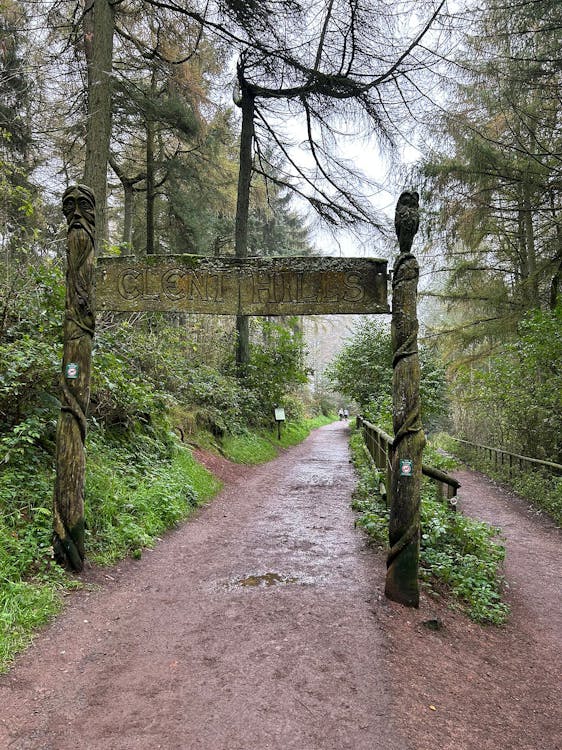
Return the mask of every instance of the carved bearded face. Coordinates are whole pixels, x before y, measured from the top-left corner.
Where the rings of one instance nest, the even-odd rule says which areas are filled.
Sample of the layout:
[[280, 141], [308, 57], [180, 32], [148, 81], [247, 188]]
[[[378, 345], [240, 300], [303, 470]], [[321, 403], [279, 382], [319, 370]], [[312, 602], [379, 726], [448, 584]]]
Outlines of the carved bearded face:
[[95, 201], [91, 191], [80, 186], [75, 186], [66, 190], [63, 196], [63, 209], [67, 222], [69, 230], [73, 228], [80, 228], [85, 230], [91, 232], [95, 224]]

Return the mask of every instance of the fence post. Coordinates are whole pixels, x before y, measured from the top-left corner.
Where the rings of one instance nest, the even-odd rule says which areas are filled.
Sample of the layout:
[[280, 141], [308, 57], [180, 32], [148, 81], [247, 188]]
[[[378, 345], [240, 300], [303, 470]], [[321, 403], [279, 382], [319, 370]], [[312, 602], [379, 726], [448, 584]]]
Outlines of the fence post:
[[91, 355], [95, 324], [94, 297], [95, 252], [94, 248], [95, 216], [95, 197], [88, 187], [79, 185], [67, 189], [63, 196], [63, 209], [68, 225], [65, 316], [63, 326], [63, 354], [60, 395], [61, 407], [56, 436], [56, 474], [53, 503], [53, 547], [56, 561], [76, 571], [82, 570], [84, 557], [84, 499], [86, 418], [90, 395]]
[[384, 454], [385, 460], [386, 484], [387, 489], [386, 502], [387, 508], [390, 502], [392, 482], [392, 459], [390, 454], [391, 450], [390, 444], [386, 443], [385, 448]]

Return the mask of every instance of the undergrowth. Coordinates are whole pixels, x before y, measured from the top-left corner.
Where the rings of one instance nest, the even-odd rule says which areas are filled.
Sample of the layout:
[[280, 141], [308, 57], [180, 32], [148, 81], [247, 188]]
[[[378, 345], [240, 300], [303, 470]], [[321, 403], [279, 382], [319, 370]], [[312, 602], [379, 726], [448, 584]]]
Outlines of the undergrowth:
[[[504, 623], [509, 613], [509, 608], [501, 599], [503, 580], [500, 571], [506, 550], [497, 540], [500, 530], [451, 511], [444, 502], [436, 499], [433, 487], [424, 481], [422, 492], [421, 513], [420, 577], [424, 586], [437, 596], [444, 589], [452, 594], [456, 605], [476, 622], [498, 625]], [[358, 484], [354, 495], [353, 506], [359, 514], [356, 524], [364, 529], [375, 543], [384, 549], [388, 549], [388, 533], [389, 511], [378, 491], [379, 477], [364, 453], [362, 436], [356, 432], [351, 437], [352, 458], [358, 475]], [[442, 465], [436, 468], [449, 468]]]
[[[171, 437], [167, 440], [146, 434], [111, 436], [93, 430], [88, 440], [88, 465], [85, 501], [87, 555], [90, 562], [109, 564], [129, 554], [139, 558], [143, 547], [151, 546], [160, 534], [187, 516], [197, 504], [215, 494], [220, 485], [217, 479], [195, 461], [187, 449], [178, 445]], [[80, 579], [68, 574], [52, 561], [52, 497], [54, 476], [50, 456], [34, 452], [23, 455], [20, 461], [13, 461], [3, 469], [0, 478], [0, 672], [6, 669], [15, 654], [28, 644], [34, 632], [61, 609], [63, 592], [81, 586]]]
[[57, 566], [51, 564], [51, 539], [52, 529], [51, 504], [53, 473], [49, 467], [27, 456], [14, 459], [2, 469], [0, 487], [0, 672], [15, 653], [27, 644], [31, 632], [52, 617], [61, 607], [61, 592], [72, 585], [71, 579]]
[[140, 435], [133, 441], [115, 439], [91, 440], [92, 451], [89, 457], [86, 485], [86, 505], [85, 509], [86, 531], [85, 541], [89, 559], [100, 564], [109, 564], [129, 554], [136, 558], [141, 557], [143, 547], [150, 547], [161, 534], [188, 516], [195, 507], [216, 492], [221, 487], [217, 480], [194, 460], [189, 450], [173, 442], [166, 445], [155, 439]]

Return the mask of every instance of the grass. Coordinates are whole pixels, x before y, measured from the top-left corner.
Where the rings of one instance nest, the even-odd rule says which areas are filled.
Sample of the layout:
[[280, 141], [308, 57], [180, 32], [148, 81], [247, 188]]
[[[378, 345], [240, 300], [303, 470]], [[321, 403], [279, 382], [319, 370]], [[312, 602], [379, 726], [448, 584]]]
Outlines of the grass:
[[196, 462], [188, 449], [175, 445], [170, 457], [158, 456], [156, 450], [147, 450], [139, 456], [137, 443], [101, 443], [90, 458], [86, 486], [86, 545], [90, 559], [99, 564], [110, 564], [129, 554], [136, 558], [141, 556], [143, 548], [152, 546], [160, 535], [189, 516], [193, 509], [218, 491], [221, 483]]
[[233, 435], [226, 435], [222, 441], [222, 450], [228, 459], [237, 463], [248, 464], [258, 464], [266, 462], [276, 457], [281, 449], [295, 445], [303, 441], [313, 429], [334, 422], [334, 417], [320, 416], [296, 422], [286, 422], [281, 425], [281, 437], [279, 441], [277, 428], [270, 431], [256, 433], [249, 431]]
[[49, 620], [61, 608], [61, 594], [64, 589], [72, 586], [73, 582], [61, 569], [53, 565], [51, 559], [51, 544], [52, 524], [50, 507], [54, 474], [49, 466], [27, 456], [20, 461], [5, 464], [0, 475], [0, 671], [4, 670], [16, 652], [25, 647], [30, 640], [33, 631]]
[[[173, 442], [163, 442], [137, 434], [134, 441], [93, 434], [89, 440], [86, 491], [86, 543], [89, 560], [99, 564], [109, 564], [128, 555], [139, 558], [144, 547], [152, 546], [160, 534], [188, 516], [197, 505], [214, 495], [220, 487], [219, 481], [194, 460], [189, 450]], [[51, 505], [53, 478], [50, 460], [5, 468], [0, 476], [0, 672], [6, 670], [17, 652], [26, 647], [39, 627], [45, 624], [61, 609], [64, 591], [81, 586], [80, 580], [68, 574], [52, 561], [51, 535], [52, 525]]]
[[[509, 608], [501, 599], [503, 584], [501, 569], [506, 549], [498, 542], [499, 529], [450, 511], [446, 503], [436, 499], [431, 484], [424, 481], [420, 514], [422, 531], [420, 550], [420, 575], [422, 586], [437, 596], [443, 590], [453, 597], [454, 606], [461, 609], [474, 621], [485, 624], [501, 625], [505, 622], [509, 613]], [[378, 493], [379, 478], [364, 454], [362, 436], [355, 432], [351, 438], [352, 457], [358, 476], [358, 482], [353, 503], [354, 508], [359, 514], [356, 523], [368, 533], [374, 543], [383, 549], [388, 550], [388, 533], [389, 511]]]
[[47, 622], [61, 609], [62, 603], [59, 589], [55, 586], [46, 582], [40, 583], [4, 580], [0, 586], [0, 672], [4, 671], [11, 661], [16, 653], [26, 647], [32, 638], [32, 633]]

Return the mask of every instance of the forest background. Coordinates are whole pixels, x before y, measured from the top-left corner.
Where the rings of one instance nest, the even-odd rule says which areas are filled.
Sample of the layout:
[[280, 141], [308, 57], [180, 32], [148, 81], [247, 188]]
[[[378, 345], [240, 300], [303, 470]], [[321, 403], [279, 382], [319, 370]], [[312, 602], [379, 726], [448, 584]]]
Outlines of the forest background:
[[[183, 3], [142, 0], [0, 1], [0, 555], [2, 604], [17, 593], [22, 619], [32, 601], [43, 596], [45, 608], [58, 606], [55, 593], [38, 585], [50, 563], [51, 504], [64, 300], [65, 229], [59, 200], [67, 184], [85, 181], [95, 193], [98, 254], [312, 255], [329, 246], [392, 260], [396, 246], [387, 210], [405, 186], [421, 192], [421, 227], [415, 248], [421, 263], [423, 398], [426, 427], [537, 458], [561, 462], [562, 352], [560, 286], [562, 264], [561, 179], [562, 150], [561, 7], [555, 0], [473, 3], [350, 0]], [[212, 490], [212, 480], [196, 469], [185, 443], [211, 444], [228, 455], [254, 461], [272, 453], [273, 405], [283, 404], [297, 439], [305, 420], [328, 415], [346, 401], [388, 430], [391, 373], [388, 321], [381, 317], [358, 324], [329, 319], [240, 321], [222, 317], [103, 314], [97, 320], [88, 437], [87, 521], [91, 558], [103, 561], [139, 550]], [[550, 493], [550, 512], [561, 513], [560, 484], [533, 485], [530, 492]], [[249, 323], [246, 359], [241, 373], [238, 346]]]

